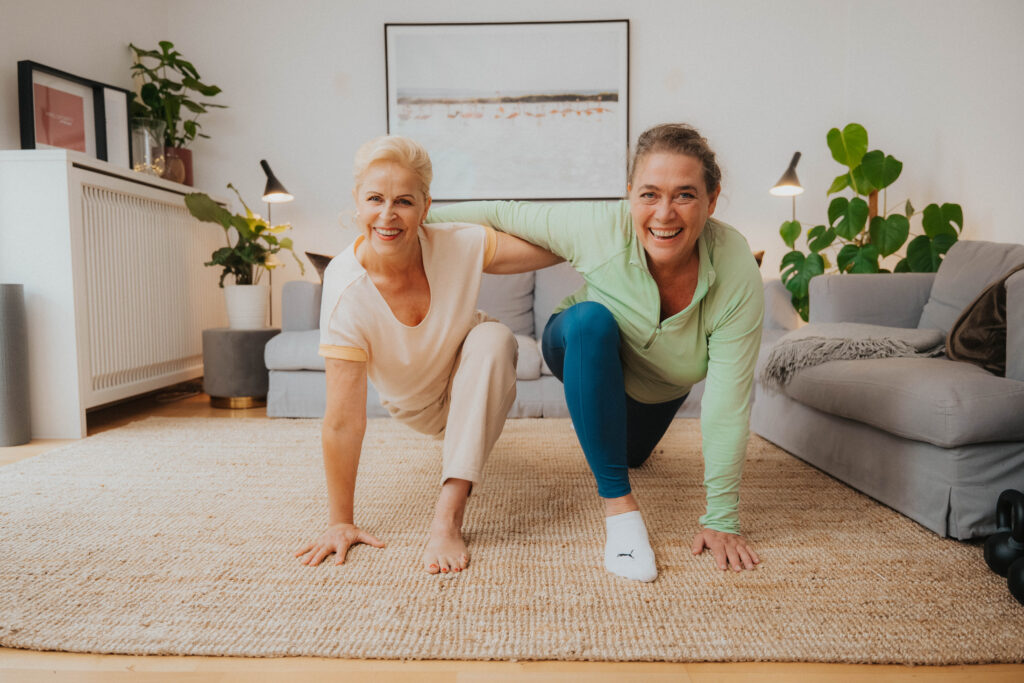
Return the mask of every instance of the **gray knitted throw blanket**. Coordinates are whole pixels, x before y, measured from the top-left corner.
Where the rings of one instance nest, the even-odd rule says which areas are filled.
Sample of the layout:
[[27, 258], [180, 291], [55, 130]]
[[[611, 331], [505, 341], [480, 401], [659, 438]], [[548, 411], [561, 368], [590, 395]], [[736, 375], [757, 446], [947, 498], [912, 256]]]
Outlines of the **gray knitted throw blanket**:
[[944, 337], [943, 331], [932, 329], [899, 328], [857, 323], [811, 323], [786, 334], [772, 347], [759, 375], [761, 384], [770, 388], [780, 388], [788, 383], [799, 370], [835, 360], [848, 360], [895, 357], [927, 357], [939, 355], [943, 351]]

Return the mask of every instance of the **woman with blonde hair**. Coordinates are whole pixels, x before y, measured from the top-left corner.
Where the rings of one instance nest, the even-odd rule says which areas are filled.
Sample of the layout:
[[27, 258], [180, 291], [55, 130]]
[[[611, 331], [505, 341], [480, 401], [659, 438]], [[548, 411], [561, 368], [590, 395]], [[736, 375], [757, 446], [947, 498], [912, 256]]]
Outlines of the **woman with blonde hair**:
[[350, 546], [361, 543], [384, 548], [382, 540], [355, 524], [353, 496], [366, 418], [367, 378], [371, 379], [390, 415], [417, 431], [444, 439], [441, 488], [423, 557], [424, 568], [431, 573], [460, 572], [468, 566], [470, 556], [461, 532], [463, 514], [473, 484], [481, 481], [485, 461], [501, 432], [508, 411], [515, 398], [517, 346], [511, 330], [475, 309], [482, 273], [524, 273], [562, 260], [541, 248], [484, 226], [465, 224], [422, 225], [430, 205], [431, 162], [427, 153], [418, 143], [400, 136], [384, 136], [365, 143], [356, 154], [354, 196], [361, 235], [329, 263], [324, 275], [320, 330], [320, 354], [326, 358], [327, 402], [322, 438], [328, 494], [328, 527], [317, 539], [295, 553], [305, 565], [318, 566], [332, 551], [341, 565]]

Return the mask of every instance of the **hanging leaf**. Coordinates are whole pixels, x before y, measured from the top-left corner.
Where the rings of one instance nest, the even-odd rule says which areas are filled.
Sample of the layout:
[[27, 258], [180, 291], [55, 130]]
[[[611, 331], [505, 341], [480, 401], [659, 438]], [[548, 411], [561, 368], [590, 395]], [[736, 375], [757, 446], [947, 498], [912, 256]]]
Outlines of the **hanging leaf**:
[[907, 262], [912, 272], [933, 272], [937, 271], [941, 258], [941, 254], [936, 250], [932, 240], [926, 235], [920, 235], [914, 239], [908, 244], [907, 251]]
[[910, 200], [908, 199], [905, 205], [905, 214], [908, 219], [914, 215], [915, 210]]
[[854, 239], [865, 227], [869, 211], [867, 203], [863, 199], [857, 198], [850, 200], [839, 196], [831, 202], [828, 211], [830, 223], [840, 237], [849, 240]]
[[836, 161], [852, 169], [858, 165], [866, 152], [868, 147], [868, 135], [864, 127], [856, 123], [850, 123], [841, 131], [837, 128], [831, 129], [827, 135], [827, 142], [833, 157]]
[[797, 221], [786, 221], [782, 223], [779, 232], [786, 245], [793, 249], [796, 241], [799, 237], [801, 233], [801, 224]]
[[816, 253], [830, 246], [834, 241], [836, 237], [836, 233], [833, 228], [822, 225], [817, 225], [808, 232], [808, 247], [812, 252]]
[[825, 195], [830, 195], [840, 191], [851, 185], [850, 173], [846, 173], [836, 177]]
[[877, 216], [872, 219], [869, 227], [870, 243], [876, 247], [880, 255], [884, 257], [891, 255], [900, 249], [908, 239], [910, 226], [907, 218], [899, 214], [894, 214], [885, 218]]
[[893, 183], [900, 175], [903, 164], [890, 155], [885, 155], [881, 150], [874, 150], [864, 155], [860, 166], [866, 178], [875, 189], [884, 189]]
[[805, 256], [801, 251], [791, 251], [784, 256], [781, 263], [781, 278], [783, 283], [790, 292], [798, 297], [807, 297], [809, 280], [816, 276], [824, 273], [824, 263], [822, 257], [818, 254], [814, 253]]

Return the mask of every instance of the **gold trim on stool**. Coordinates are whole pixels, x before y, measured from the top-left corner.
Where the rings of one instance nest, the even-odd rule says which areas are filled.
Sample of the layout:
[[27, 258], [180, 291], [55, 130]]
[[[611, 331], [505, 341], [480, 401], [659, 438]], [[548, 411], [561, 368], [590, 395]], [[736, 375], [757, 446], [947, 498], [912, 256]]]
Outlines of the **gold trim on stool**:
[[226, 397], [210, 396], [210, 402], [212, 407], [226, 409], [246, 409], [266, 406], [266, 397], [255, 397], [251, 396], [235, 397]]

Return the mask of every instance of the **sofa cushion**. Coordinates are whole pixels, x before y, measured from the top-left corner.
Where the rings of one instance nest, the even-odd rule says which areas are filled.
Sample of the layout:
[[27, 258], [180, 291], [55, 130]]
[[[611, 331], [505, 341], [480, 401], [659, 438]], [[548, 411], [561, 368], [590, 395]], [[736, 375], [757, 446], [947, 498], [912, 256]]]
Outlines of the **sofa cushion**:
[[314, 370], [325, 371], [325, 359], [318, 354], [320, 335], [318, 328], [309, 330], [285, 331], [268, 340], [263, 354], [267, 370]]
[[535, 380], [540, 377], [542, 360], [539, 348], [536, 340], [531, 337], [523, 335], [514, 335], [518, 345], [518, 355], [516, 369], [516, 375], [518, 380]]
[[983, 290], [1017, 265], [1024, 263], [1024, 245], [1005, 244], [981, 241], [960, 241], [952, 246], [940, 265], [928, 300], [917, 327], [939, 329], [947, 335], [960, 314]]
[[536, 284], [534, 292], [534, 308], [532, 314], [534, 318], [535, 337], [541, 338], [545, 327], [555, 307], [566, 297], [580, 288], [584, 282], [582, 277], [567, 261], [536, 272]]
[[799, 371], [784, 388], [784, 393], [803, 404], [821, 411], [867, 424], [893, 434], [947, 448], [985, 442], [1024, 441], [1024, 382], [997, 377], [976, 366], [940, 358], [887, 358], [865, 360], [833, 361]]
[[533, 272], [508, 275], [483, 274], [476, 307], [506, 325], [517, 335], [534, 336], [533, 312], [535, 277]]

